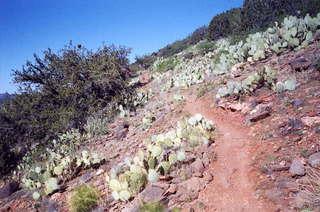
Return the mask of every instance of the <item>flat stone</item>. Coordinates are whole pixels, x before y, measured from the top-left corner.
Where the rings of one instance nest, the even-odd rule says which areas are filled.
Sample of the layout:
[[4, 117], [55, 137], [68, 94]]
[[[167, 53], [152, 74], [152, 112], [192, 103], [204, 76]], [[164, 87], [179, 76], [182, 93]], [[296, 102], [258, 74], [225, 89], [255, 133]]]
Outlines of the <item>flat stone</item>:
[[86, 173], [80, 177], [80, 182], [82, 183], [86, 183], [92, 179], [92, 174], [90, 173]]
[[293, 176], [298, 175], [300, 176], [305, 175], [305, 168], [303, 164], [300, 160], [296, 159], [295, 158], [292, 162], [292, 163], [290, 167], [289, 171]]
[[320, 167], [320, 152], [316, 152], [318, 153], [315, 153], [309, 156], [308, 161], [309, 164], [313, 167]]
[[248, 122], [256, 122], [265, 118], [269, 116], [272, 110], [270, 104], [259, 104], [258, 106], [247, 115], [246, 120]]
[[145, 188], [143, 192], [141, 192], [139, 196], [142, 201], [145, 202], [157, 202], [161, 200], [162, 200], [164, 191], [162, 188], [155, 186], [150, 185]]

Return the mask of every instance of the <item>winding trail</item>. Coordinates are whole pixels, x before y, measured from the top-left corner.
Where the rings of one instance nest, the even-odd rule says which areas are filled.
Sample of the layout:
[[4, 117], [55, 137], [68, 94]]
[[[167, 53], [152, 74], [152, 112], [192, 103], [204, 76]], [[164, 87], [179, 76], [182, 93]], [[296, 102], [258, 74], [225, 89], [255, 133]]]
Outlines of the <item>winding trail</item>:
[[265, 202], [256, 198], [255, 185], [254, 179], [255, 171], [252, 165], [252, 158], [254, 154], [253, 146], [257, 140], [249, 135], [249, 128], [244, 125], [239, 114], [233, 113], [210, 107], [212, 103], [212, 98], [205, 98], [197, 99], [189, 95], [184, 111], [192, 114], [200, 113], [214, 122], [219, 135], [216, 139], [215, 151], [217, 155], [217, 160], [210, 164], [209, 171], [214, 174], [214, 180], [200, 193], [198, 201], [202, 202], [207, 206], [205, 211], [230, 212], [264, 212], [275, 211], [271, 203]]

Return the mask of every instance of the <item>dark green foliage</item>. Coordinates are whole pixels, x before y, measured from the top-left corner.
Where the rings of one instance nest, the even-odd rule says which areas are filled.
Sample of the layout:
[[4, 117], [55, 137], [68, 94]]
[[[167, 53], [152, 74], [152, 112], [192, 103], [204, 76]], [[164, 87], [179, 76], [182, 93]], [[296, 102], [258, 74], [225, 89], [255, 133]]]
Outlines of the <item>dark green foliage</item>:
[[76, 188], [75, 188], [69, 201], [70, 209], [71, 212], [86, 212], [90, 211], [96, 207], [99, 199], [100, 195], [96, 188], [92, 186], [86, 185], [82, 185]]
[[320, 10], [320, 0], [245, 0], [242, 8], [237, 8], [229, 10], [221, 14], [214, 16], [210, 23], [208, 27], [208, 40], [215, 40], [222, 37], [233, 36], [240, 40], [248, 33], [260, 31], [265, 29], [270, 26], [274, 24], [275, 21], [281, 21], [285, 16], [292, 15], [301, 17], [306, 15], [308, 13], [312, 16], [316, 15]]
[[140, 65], [141, 66], [145, 69], [149, 68], [155, 61], [156, 59], [156, 55], [154, 54], [150, 54], [152, 55], [145, 55], [140, 57], [136, 56], [135, 60], [136, 60], [134, 64]]
[[234, 33], [238, 33], [241, 31], [242, 27], [242, 20], [243, 10], [240, 8], [234, 8], [218, 15], [214, 16], [210, 23], [208, 27], [208, 39], [211, 40], [216, 40], [223, 37], [226, 37]]
[[[0, 109], [0, 151], [4, 154], [11, 154], [9, 150], [19, 144], [24, 148], [28, 148], [32, 142], [39, 141], [44, 144], [58, 134], [74, 128], [82, 130], [88, 116], [98, 111], [102, 111], [106, 117], [112, 117], [114, 111], [116, 110], [119, 103], [123, 104], [126, 97], [130, 99], [130, 95], [134, 92], [127, 84], [128, 73], [125, 68], [128, 64], [127, 56], [129, 52], [128, 48], [111, 46], [104, 46], [95, 52], [90, 51], [80, 45], [76, 46], [70, 44], [58, 53], [54, 53], [49, 49], [43, 52], [43, 58], [34, 54], [34, 62], [27, 62], [25, 66], [20, 70], [15, 70], [13, 74], [15, 83], [20, 84], [21, 92], [12, 99], [4, 104]], [[6, 167], [0, 167], [0, 174], [4, 174]], [[6, 166], [11, 167], [12, 160], [7, 162]]]
[[157, 55], [163, 57], [169, 57], [180, 52], [181, 52], [191, 46], [206, 38], [207, 34], [207, 27], [205, 26], [203, 26], [197, 29], [186, 38], [181, 40], [178, 40], [170, 44], [163, 48], [158, 51]]

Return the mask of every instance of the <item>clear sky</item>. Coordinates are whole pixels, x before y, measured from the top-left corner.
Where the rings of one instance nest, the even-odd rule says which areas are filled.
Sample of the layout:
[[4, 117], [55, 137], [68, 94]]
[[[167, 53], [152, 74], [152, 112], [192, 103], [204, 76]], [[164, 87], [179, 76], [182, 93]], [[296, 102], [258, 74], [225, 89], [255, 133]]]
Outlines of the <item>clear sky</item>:
[[96, 49], [104, 42], [108, 44], [123, 45], [132, 48], [130, 59], [144, 54], [153, 52], [176, 40], [184, 38], [198, 27], [208, 24], [214, 15], [228, 9], [242, 5], [242, 0], [0, 0], [0, 93], [7, 92], [16, 92], [16, 87], [12, 82], [11, 69], [21, 69], [27, 60], [32, 60], [33, 53], [40, 54], [43, 50], [50, 48], [56, 51], [60, 49], [71, 40], [76, 44], [81, 44], [90, 49]]

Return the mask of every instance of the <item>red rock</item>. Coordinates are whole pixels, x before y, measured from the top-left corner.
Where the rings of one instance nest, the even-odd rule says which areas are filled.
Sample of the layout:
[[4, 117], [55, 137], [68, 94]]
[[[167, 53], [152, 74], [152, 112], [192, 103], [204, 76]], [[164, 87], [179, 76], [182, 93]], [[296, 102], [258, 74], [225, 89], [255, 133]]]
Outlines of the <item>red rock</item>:
[[143, 73], [143, 74], [139, 76], [139, 83], [144, 85], [145, 84], [149, 83], [152, 79], [152, 73], [150, 72], [147, 72]]
[[314, 124], [319, 124], [320, 122], [320, 117], [318, 116], [314, 117], [304, 117], [301, 119], [304, 124], [310, 127], [316, 125]]

